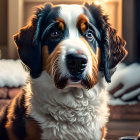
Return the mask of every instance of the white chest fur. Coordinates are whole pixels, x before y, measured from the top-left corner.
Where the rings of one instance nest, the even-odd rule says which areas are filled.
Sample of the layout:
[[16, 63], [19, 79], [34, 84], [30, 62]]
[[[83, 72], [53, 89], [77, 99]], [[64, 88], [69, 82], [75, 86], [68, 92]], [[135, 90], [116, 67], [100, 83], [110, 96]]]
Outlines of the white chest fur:
[[56, 89], [56, 88], [48, 74], [44, 71], [43, 71], [41, 76], [38, 78], [34, 80], [32, 80], [32, 90], [33, 94], [30, 101], [32, 105], [30, 112], [30, 115], [37, 121], [38, 121], [42, 130], [42, 140], [100, 140], [101, 138], [101, 131], [102, 127], [106, 124], [108, 116], [108, 111], [107, 104], [108, 98], [107, 94], [104, 89], [103, 80], [103, 79], [99, 81], [93, 89], [87, 90], [77, 89], [77, 88], [61, 90]]

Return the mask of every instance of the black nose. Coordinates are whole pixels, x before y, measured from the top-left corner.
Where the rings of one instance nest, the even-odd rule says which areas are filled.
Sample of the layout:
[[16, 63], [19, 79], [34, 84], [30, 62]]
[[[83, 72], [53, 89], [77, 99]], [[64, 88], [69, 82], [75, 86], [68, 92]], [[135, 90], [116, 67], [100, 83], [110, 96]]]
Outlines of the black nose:
[[68, 69], [71, 75], [72, 74], [74, 76], [75, 76], [79, 75], [83, 73], [87, 65], [87, 57], [85, 55], [81, 54], [68, 54], [66, 57], [66, 64]]

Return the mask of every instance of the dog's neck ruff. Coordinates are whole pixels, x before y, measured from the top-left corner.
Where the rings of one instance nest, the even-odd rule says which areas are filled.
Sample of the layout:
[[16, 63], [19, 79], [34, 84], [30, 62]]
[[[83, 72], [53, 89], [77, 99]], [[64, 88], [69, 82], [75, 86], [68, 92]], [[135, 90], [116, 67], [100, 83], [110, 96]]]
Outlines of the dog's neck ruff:
[[75, 88], [69, 88], [62, 90], [56, 88], [51, 78], [47, 73], [46, 71], [43, 71], [40, 77], [36, 79], [31, 79], [31, 84], [32, 94], [30, 91], [30, 95], [26, 95], [28, 96], [28, 101], [31, 105], [29, 112], [31, 112], [29, 114], [37, 121], [38, 121], [42, 130], [42, 139], [46, 138], [51, 139], [65, 139], [69, 140], [74, 139], [72, 140], [83, 139], [91, 139], [100, 140], [99, 135], [100, 132], [102, 127], [104, 126], [107, 121], [108, 114], [107, 103], [108, 98], [103, 84], [103, 79], [99, 80], [98, 84], [95, 85], [93, 89], [88, 90]]

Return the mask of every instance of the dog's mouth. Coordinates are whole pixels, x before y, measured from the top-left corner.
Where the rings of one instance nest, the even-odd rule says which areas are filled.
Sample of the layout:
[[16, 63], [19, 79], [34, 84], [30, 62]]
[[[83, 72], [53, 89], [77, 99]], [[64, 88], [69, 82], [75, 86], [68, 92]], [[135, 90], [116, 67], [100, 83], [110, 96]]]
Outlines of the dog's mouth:
[[65, 77], [67, 76], [60, 78], [56, 78], [56, 77], [55, 75], [54, 81], [57, 88], [61, 89], [73, 87], [85, 89], [89, 89], [93, 87], [94, 85], [94, 84], [91, 79], [91, 78], [87, 76], [83, 77], [82, 76], [78, 77], [77, 76], [73, 77], [75, 76], [69, 77]]
[[72, 87], [83, 88], [82, 84], [80, 83], [82, 83], [82, 79], [81, 76], [77, 76], [75, 77], [74, 76], [70, 77], [67, 81], [67, 86], [65, 87]]
[[76, 82], [71, 81], [73, 80], [68, 79], [67, 84], [66, 88], [67, 87], [72, 87], [83, 88], [83, 86], [81, 84], [81, 80]]
[[59, 65], [60, 65], [56, 60], [57, 64], [56, 62], [53, 66], [52, 76], [55, 84], [57, 88], [61, 89], [73, 87], [75, 88], [90, 89], [97, 83], [98, 79], [98, 72], [95, 70], [90, 74], [85, 70], [86, 68], [85, 64], [83, 69], [82, 65], [79, 70], [79, 66], [77, 67], [73, 67], [76, 65], [73, 65], [76, 63], [72, 62], [75, 63], [72, 65], [71, 66], [71, 70], [69, 70], [65, 73], [63, 73], [63, 69], [61, 69]]

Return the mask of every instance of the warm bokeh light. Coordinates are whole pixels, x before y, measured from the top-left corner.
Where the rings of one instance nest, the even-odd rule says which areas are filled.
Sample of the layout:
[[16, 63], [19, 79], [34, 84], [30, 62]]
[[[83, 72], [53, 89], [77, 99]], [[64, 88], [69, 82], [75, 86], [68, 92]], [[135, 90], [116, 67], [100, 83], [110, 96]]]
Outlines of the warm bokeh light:
[[109, 1], [107, 0], [94, 0], [94, 3], [97, 5], [99, 5], [104, 4], [102, 3]]
[[99, 0], [95, 0], [94, 2], [96, 5], [100, 5], [100, 1]]
[[140, 137], [140, 133], [139, 132], [138, 137]]

